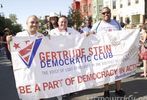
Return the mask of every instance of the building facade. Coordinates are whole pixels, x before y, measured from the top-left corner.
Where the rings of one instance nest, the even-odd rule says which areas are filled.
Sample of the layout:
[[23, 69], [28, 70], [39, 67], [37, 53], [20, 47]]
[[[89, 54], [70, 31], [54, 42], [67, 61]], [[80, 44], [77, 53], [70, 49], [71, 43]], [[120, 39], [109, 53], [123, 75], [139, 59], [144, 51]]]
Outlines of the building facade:
[[92, 13], [93, 23], [94, 23], [99, 20], [101, 19], [101, 10], [103, 6], [103, 0], [93, 0], [92, 3]]
[[92, 0], [80, 0], [80, 7], [81, 13], [83, 17], [88, 16], [92, 16]]
[[80, 10], [80, 1], [74, 0], [73, 0], [72, 7], [73, 10]]
[[93, 17], [92, 16], [92, 0], [73, 0], [72, 7], [73, 10], [80, 10], [80, 12], [83, 18], [87, 16]]
[[[119, 21], [122, 21], [127, 24], [133, 24], [137, 25], [138, 24], [147, 23], [147, 0], [78, 0], [79, 2], [81, 14], [83, 17], [90, 16], [92, 16], [93, 20], [93, 23], [97, 22], [96, 21], [101, 19], [101, 11], [102, 7], [108, 6], [111, 10], [112, 14], [112, 19], [115, 19]], [[75, 1], [77, 0], [72, 0]]]
[[139, 24], [144, 23], [146, 18], [145, 17], [146, 12], [145, 11], [146, 7], [146, 3], [144, 2], [147, 0], [103, 0], [103, 6], [108, 6], [111, 10], [112, 14], [112, 18], [118, 20], [118, 21], [122, 21], [128, 24], [135, 24], [135, 25]]

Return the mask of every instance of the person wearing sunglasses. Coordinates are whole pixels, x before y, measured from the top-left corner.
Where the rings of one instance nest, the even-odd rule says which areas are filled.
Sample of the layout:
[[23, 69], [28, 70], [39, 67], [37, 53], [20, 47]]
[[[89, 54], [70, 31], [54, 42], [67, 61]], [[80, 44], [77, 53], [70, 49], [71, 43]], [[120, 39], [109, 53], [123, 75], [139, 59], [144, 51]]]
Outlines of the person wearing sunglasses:
[[104, 7], [102, 10], [101, 15], [102, 13], [102, 20], [99, 21], [94, 24], [91, 30], [91, 32], [96, 33], [100, 31], [104, 31], [109, 32], [117, 30], [121, 30], [121, 26], [115, 19], [111, 19], [111, 11], [108, 7]]
[[[97, 23], [94, 24], [91, 30], [91, 33], [98, 33], [100, 31], [110, 32], [112, 31], [121, 30], [121, 26], [116, 20], [112, 19], [111, 18], [111, 11], [109, 7], [104, 7], [102, 10], [101, 15], [102, 13], [102, 20], [97, 22]], [[125, 94], [126, 93], [122, 90], [121, 89], [121, 80], [117, 80], [119, 81], [115, 81], [116, 91], [115, 89], [115, 94], [118, 96], [124, 96]], [[109, 86], [109, 84], [105, 84], [104, 87], [105, 91], [104, 89], [104, 97], [110, 97]]]

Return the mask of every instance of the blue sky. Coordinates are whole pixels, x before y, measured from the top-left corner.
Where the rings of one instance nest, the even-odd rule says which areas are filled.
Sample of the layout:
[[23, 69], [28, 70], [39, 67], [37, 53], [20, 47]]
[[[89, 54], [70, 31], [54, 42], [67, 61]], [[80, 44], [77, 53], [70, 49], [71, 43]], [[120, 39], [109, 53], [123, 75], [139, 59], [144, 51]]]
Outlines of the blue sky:
[[8, 17], [10, 13], [11, 14], [16, 14], [16, 15], [18, 19], [18, 23], [22, 24], [22, 26], [26, 26], [25, 25], [26, 20], [29, 15], [37, 15], [39, 18], [40, 16], [43, 17], [45, 15], [49, 15], [50, 12], [54, 12], [58, 13], [60, 12], [65, 15], [67, 15], [69, 10], [69, 7], [71, 7], [71, 2], [72, 4], [73, 0], [0, 0], [0, 4], [3, 4], [3, 8], [0, 8], [0, 12], [3, 12], [6, 17]]

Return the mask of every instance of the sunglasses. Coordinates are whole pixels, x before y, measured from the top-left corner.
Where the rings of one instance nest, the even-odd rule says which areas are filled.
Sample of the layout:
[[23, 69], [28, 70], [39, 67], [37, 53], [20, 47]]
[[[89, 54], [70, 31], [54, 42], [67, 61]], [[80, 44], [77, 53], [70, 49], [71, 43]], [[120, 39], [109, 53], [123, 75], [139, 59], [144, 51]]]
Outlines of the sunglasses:
[[37, 21], [32, 21], [29, 23], [34, 24], [39, 24], [39, 22]]
[[103, 15], [108, 14], [110, 14], [109, 10], [108, 12], [102, 12]]

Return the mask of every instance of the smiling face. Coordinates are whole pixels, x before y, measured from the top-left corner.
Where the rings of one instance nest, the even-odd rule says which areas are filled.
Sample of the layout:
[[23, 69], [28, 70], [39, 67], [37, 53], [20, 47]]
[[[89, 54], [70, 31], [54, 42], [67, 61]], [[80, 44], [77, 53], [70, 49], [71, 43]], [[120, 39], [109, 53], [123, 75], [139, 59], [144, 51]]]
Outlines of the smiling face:
[[27, 23], [27, 31], [32, 35], [36, 33], [38, 31], [39, 27], [39, 22], [37, 17], [33, 15], [33, 16], [28, 17], [27, 21], [26, 25]]
[[58, 27], [60, 31], [66, 31], [68, 23], [68, 21], [66, 17], [62, 16], [61, 16], [58, 21]]
[[56, 24], [58, 21], [58, 17], [56, 16], [52, 17], [50, 17], [50, 21], [52, 24]]
[[102, 13], [102, 19], [107, 22], [109, 22], [111, 18], [111, 11], [108, 7], [104, 7], [102, 10], [101, 15]]

